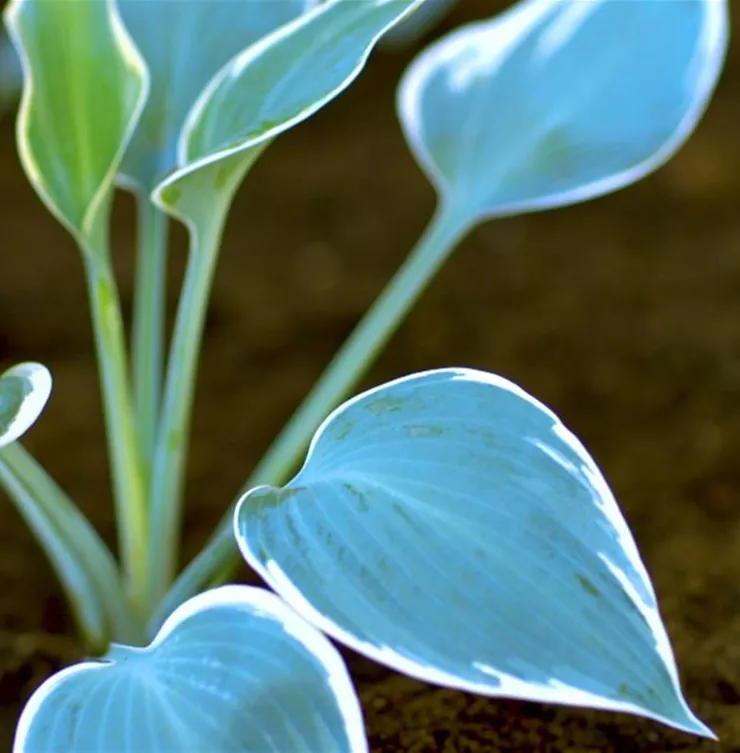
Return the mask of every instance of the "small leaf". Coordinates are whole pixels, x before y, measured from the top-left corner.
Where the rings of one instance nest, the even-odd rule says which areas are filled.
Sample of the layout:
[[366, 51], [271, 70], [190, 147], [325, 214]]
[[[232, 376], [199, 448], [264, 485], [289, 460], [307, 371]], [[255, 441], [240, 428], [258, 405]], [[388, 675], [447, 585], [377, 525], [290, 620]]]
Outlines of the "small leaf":
[[347, 88], [360, 73], [378, 39], [419, 4], [419, 0], [332, 0], [261, 40], [237, 57], [216, 76], [189, 117], [181, 154], [188, 161], [211, 161], [270, 139], [309, 117]]
[[483, 218], [552, 208], [593, 198], [634, 183], [666, 162], [690, 136], [706, 107], [720, 73], [728, 41], [727, 3], [723, 0], [696, 0], [692, 2], [623, 2], [619, 0], [524, 0], [493, 20], [472, 24], [448, 35], [421, 54], [407, 71], [398, 93], [399, 115], [410, 147], [443, 198], [472, 224]]
[[51, 394], [52, 378], [47, 368], [41, 364], [28, 362], [18, 365], [8, 370], [0, 376], [0, 447], [10, 444], [20, 438], [35, 422], [43, 410]]
[[632, 537], [603, 476], [581, 444], [548, 409], [512, 383], [493, 375], [462, 368], [416, 374], [364, 393], [338, 408], [316, 432], [303, 468], [285, 488], [257, 487], [240, 500], [235, 516], [235, 532], [244, 557], [291, 606], [325, 632], [360, 653], [397, 670], [426, 681], [488, 695], [625, 711], [654, 718], [675, 727], [711, 737], [711, 733], [691, 712], [681, 694], [673, 654], [657, 608], [654, 592]]
[[102, 235], [105, 231], [114, 178], [123, 151], [145, 101], [148, 84], [145, 67], [120, 22], [113, 0], [90, 2], [31, 0], [13, 0], [6, 15], [6, 22], [21, 59], [24, 78], [24, 88], [18, 119], [19, 151], [23, 165], [34, 187], [50, 210], [88, 251], [100, 251]]
[[240, 0], [218, 0], [207, 2], [182, 2], [178, 0], [157, 0], [144, 3], [139, 0], [120, 0], [119, 7], [123, 21], [146, 62], [151, 78], [151, 94], [129, 145], [119, 171], [124, 181], [149, 192], [176, 166], [176, 147], [187, 113], [209, 81], [232, 57], [263, 37], [301, 14], [313, 4], [314, 0]]
[[268, 591], [244, 586], [228, 586], [206, 592], [185, 603], [167, 620], [150, 647], [140, 649], [114, 645], [106, 659], [78, 664], [51, 677], [35, 692], [20, 717], [13, 753], [39, 753], [64, 750], [70, 753], [171, 753], [175, 751], [224, 751], [250, 753], [363, 753], [367, 751], [359, 702], [342, 659], [330, 642]]

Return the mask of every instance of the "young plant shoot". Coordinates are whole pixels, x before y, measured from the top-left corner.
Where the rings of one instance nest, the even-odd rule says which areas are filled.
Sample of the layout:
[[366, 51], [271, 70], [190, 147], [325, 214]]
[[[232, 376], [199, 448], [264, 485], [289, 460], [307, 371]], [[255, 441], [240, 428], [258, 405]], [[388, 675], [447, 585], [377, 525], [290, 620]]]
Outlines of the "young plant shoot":
[[[51, 376], [41, 364], [23, 363], [0, 376], [0, 483], [34, 533], [58, 574], [89, 652], [97, 657], [60, 671], [37, 688], [19, 719], [13, 753], [168, 753], [174, 750], [227, 750], [248, 753], [361, 753], [368, 751], [361, 710], [349, 673], [329, 637], [386, 666], [423, 680], [486, 695], [626, 711], [708, 738], [714, 735], [683, 698], [673, 653], [650, 580], [629, 529], [597, 464], [557, 416], [520, 387], [492, 373], [446, 367], [397, 379], [348, 400], [359, 380], [460, 241], [484, 220], [583, 202], [632, 184], [667, 161], [694, 132], [719, 77], [728, 40], [727, 3], [723, 0], [677, 3], [559, 0], [524, 0], [499, 16], [459, 29], [433, 44], [414, 61], [400, 83], [397, 111], [410, 148], [439, 194], [439, 206], [425, 233], [248, 479], [204, 550], [179, 573], [184, 478], [201, 340], [225, 222], [235, 193], [268, 144], [339, 96], [359, 75], [376, 43], [388, 32], [440, 12], [450, 3], [425, 0], [215, 0], [211, 2], [106, 0], [82, 3], [11, 0], [4, 21], [21, 64], [23, 87], [17, 125], [19, 159], [42, 201], [71, 234], [81, 253], [96, 343], [119, 539], [117, 559], [64, 492], [17, 441], [40, 415], [51, 391]], [[110, 208], [117, 185], [136, 194], [139, 227], [133, 327], [127, 344], [110, 252]], [[188, 227], [190, 248], [171, 344], [165, 343], [164, 306], [170, 220]], [[244, 559], [274, 590], [224, 584]]]

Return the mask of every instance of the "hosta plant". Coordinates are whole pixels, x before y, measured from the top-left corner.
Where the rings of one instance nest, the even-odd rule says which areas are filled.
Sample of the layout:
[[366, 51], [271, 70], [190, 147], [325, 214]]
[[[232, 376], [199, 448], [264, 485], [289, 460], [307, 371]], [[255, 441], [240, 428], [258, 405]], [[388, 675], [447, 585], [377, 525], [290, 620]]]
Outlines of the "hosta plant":
[[[400, 83], [397, 109], [409, 146], [439, 194], [439, 206], [425, 233], [257, 467], [201, 553], [181, 570], [179, 556], [184, 476], [201, 338], [225, 220], [235, 192], [273, 140], [326, 105], [355, 80], [381, 36], [423, 6], [422, 0], [116, 0], [12, 0], [4, 18], [22, 68], [23, 90], [17, 121], [18, 153], [40, 198], [78, 245], [88, 289], [99, 366], [119, 539], [115, 557], [76, 506], [18, 441], [42, 411], [52, 379], [40, 363], [15, 365], [0, 378], [0, 482], [37, 537], [55, 569], [92, 658], [48, 678], [31, 697], [18, 723], [16, 753], [206, 750], [358, 753], [367, 749], [360, 705], [344, 663], [330, 638], [407, 675], [476, 693], [632, 712], [700, 736], [713, 736], [686, 703], [656, 597], [634, 541], [598, 465], [558, 417], [520, 387], [491, 373], [448, 367], [403, 377], [347, 400], [355, 385], [452, 251], [476, 225], [492, 218], [573, 204], [627, 186], [660, 166], [685, 142], [701, 117], [719, 75], [727, 41], [727, 4], [721, 0], [661, 3], [650, 0], [525, 0], [498, 17], [464, 27], [435, 43], [414, 61]], [[138, 204], [139, 230], [133, 325], [126, 338], [110, 251], [110, 209], [116, 187], [134, 192]], [[191, 246], [171, 343], [165, 343], [163, 299], [170, 222], [185, 223]], [[223, 584], [231, 578], [240, 555], [274, 590]]]

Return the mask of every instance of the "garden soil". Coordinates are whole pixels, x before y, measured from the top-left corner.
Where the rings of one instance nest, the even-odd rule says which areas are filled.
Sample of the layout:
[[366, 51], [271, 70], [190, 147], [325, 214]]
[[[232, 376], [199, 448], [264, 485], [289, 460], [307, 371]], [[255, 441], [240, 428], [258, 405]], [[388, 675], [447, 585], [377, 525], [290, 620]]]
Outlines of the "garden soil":
[[[688, 698], [700, 716], [719, 733], [720, 743], [705, 741], [627, 716], [482, 698], [409, 680], [347, 653], [362, 696], [373, 753], [477, 753], [514, 750], [527, 752], [740, 751], [740, 137], [740, 52], [737, 47], [709, 113], [692, 142], [665, 169], [631, 189], [578, 207], [486, 224], [461, 245], [363, 382], [363, 387], [421, 369], [457, 364], [495, 371], [517, 382], [555, 409], [591, 450], [613, 486], [655, 583]], [[208, 320], [189, 468], [184, 557], [193, 556], [274, 434], [408, 251], [433, 211], [433, 193], [408, 154], [394, 117], [394, 85], [413, 51], [378, 52], [356, 86], [314, 119], [277, 141], [258, 164], [233, 208]], [[110, 542], [115, 541], [92, 342], [79, 259], [66, 233], [46, 214], [22, 175], [14, 151], [11, 118], [0, 123], [0, 361], [5, 365], [32, 358], [48, 363], [56, 378], [50, 406], [27, 438], [27, 446], [44, 462]], [[20, 706], [39, 681], [81, 653], [62, 596], [43, 555], [7, 499], [0, 502], [0, 749], [7, 750]], [[132, 277], [133, 201], [124, 195], [115, 207], [115, 252], [128, 316]], [[184, 263], [184, 232], [174, 230], [170, 311]], [[465, 0], [448, 26], [492, 11], [489, 2]]]

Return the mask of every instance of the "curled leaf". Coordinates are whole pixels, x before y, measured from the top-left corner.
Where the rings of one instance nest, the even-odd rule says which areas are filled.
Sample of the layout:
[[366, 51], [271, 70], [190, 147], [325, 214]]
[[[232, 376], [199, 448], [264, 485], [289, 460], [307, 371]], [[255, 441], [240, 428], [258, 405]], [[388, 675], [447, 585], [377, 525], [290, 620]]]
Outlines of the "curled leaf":
[[93, 253], [102, 253], [114, 178], [121, 158], [147, 96], [148, 80], [145, 67], [120, 21], [114, 0], [94, 2], [48, 2], [44, 0], [13, 0], [6, 13], [7, 26], [21, 59], [24, 83], [17, 130], [21, 161], [32, 184], [52, 213], [69, 229], [84, 248]]
[[52, 377], [47, 368], [41, 364], [29, 362], [12, 367], [0, 376], [0, 447], [10, 444], [20, 438], [35, 422], [43, 410], [50, 396], [52, 385]]
[[119, 0], [120, 13], [127, 29], [146, 62], [151, 80], [151, 93], [118, 172], [123, 181], [149, 192], [176, 167], [176, 150], [186, 116], [212, 77], [233, 57], [263, 37], [302, 14], [312, 5], [314, 0], [211, 0], [207, 2], [182, 2], [178, 0]]
[[[227, 205], [236, 186], [259, 154], [273, 138], [311, 116], [347, 88], [361, 72], [373, 47], [380, 37], [423, 0], [333, 0], [320, 5], [264, 37], [235, 57], [213, 78], [189, 113], [177, 149], [177, 170], [157, 187], [155, 198], [163, 207], [195, 227], [206, 222], [198, 217], [198, 196], [209, 193], [219, 197], [218, 204]], [[190, 176], [202, 170], [206, 176], [194, 176], [195, 190], [191, 186]]]

